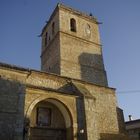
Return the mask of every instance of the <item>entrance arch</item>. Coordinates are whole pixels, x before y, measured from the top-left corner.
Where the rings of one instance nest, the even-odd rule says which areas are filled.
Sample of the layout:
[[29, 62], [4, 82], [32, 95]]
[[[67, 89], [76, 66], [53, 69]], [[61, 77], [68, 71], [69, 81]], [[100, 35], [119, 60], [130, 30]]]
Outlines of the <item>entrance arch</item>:
[[71, 114], [69, 110], [64, 103], [54, 98], [39, 98], [41, 99], [36, 99], [30, 106], [27, 112], [26, 117], [30, 121], [29, 126], [28, 136], [29, 140], [51, 140], [72, 140], [73, 138], [72, 119]]

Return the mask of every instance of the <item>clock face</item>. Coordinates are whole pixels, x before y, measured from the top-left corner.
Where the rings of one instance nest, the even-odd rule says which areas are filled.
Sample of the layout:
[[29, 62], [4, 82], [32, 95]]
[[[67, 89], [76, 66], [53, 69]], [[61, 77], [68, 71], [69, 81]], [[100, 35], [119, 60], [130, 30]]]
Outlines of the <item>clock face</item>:
[[90, 37], [91, 33], [90, 25], [88, 24], [86, 24], [85, 29], [86, 36]]

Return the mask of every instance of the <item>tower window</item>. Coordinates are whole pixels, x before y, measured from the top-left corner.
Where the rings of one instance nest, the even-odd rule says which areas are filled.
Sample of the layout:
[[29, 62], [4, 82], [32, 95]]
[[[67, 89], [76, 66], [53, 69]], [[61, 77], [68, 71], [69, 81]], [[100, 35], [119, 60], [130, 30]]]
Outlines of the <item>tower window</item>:
[[76, 20], [73, 18], [71, 18], [70, 21], [70, 27], [71, 31], [76, 32]]
[[52, 36], [54, 34], [55, 30], [55, 23], [53, 21], [52, 26]]
[[46, 31], [45, 38], [45, 47], [47, 45], [48, 41], [48, 33]]

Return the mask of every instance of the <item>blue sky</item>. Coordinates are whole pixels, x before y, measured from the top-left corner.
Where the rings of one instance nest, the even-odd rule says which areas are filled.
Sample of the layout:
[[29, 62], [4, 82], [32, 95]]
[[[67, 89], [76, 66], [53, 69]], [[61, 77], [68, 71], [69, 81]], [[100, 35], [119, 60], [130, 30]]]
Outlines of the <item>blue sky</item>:
[[[60, 2], [86, 13], [92, 13], [100, 22], [104, 22], [100, 26], [100, 31], [101, 39], [103, 47], [103, 51], [104, 61], [108, 77], [109, 85], [111, 87], [115, 87], [119, 105], [124, 111], [125, 118], [128, 119], [127, 115], [132, 114], [133, 118], [136, 119], [140, 118], [140, 113], [139, 109], [140, 103], [140, 64], [140, 0], [76, 0], [0, 0], [0, 61], [3, 62], [20, 66], [27, 67], [40, 70], [40, 60], [41, 40], [38, 36], [41, 32], [42, 27], [43, 27], [51, 14], [57, 3]], [[138, 90], [139, 92], [128, 92], [122, 93], [118, 91], [133, 91]]]

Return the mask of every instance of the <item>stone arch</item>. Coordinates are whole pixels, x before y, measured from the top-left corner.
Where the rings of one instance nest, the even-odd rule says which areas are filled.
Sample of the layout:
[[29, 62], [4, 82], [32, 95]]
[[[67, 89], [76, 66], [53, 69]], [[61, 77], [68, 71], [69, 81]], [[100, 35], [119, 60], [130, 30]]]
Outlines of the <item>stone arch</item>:
[[72, 140], [73, 134], [73, 121], [72, 116], [70, 110], [66, 104], [65, 106], [65, 103], [54, 97], [53, 98], [51, 97], [41, 96], [37, 98], [36, 98], [30, 105], [26, 113], [25, 118], [29, 120], [30, 120], [30, 117], [35, 106], [39, 103], [43, 101], [49, 102], [50, 103], [56, 106], [62, 114], [64, 118], [66, 129], [67, 133], [66, 131], [66, 139], [68, 140]]
[[71, 127], [72, 123], [72, 116], [71, 118], [70, 112], [66, 106], [61, 102], [60, 101], [55, 99], [55, 100], [52, 98], [48, 98], [47, 101], [51, 103], [52, 103], [58, 107], [62, 114], [65, 120], [66, 125], [67, 129], [69, 127]]

